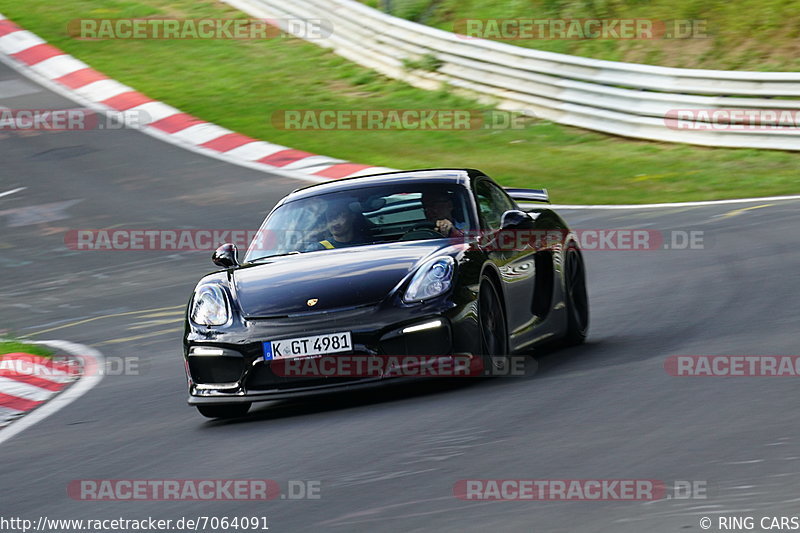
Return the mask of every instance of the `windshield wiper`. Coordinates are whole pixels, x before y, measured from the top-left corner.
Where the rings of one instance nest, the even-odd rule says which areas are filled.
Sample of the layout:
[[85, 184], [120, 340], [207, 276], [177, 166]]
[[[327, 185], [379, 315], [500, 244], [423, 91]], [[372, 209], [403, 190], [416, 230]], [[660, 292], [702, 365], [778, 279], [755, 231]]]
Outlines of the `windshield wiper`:
[[291, 252], [276, 254], [259, 257], [255, 259], [248, 261], [250, 263], [258, 262], [266, 259], [291, 255], [295, 255], [303, 253], [299, 251], [291, 251]]

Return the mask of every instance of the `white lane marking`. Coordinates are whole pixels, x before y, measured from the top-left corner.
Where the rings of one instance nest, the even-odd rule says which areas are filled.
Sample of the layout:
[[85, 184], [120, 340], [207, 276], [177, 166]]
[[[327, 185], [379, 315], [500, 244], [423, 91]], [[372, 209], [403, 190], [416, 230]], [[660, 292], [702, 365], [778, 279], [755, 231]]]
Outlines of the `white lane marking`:
[[45, 401], [58, 392], [45, 389], [6, 377], [0, 377], [0, 393], [6, 394], [15, 397], [33, 401]]
[[[102, 372], [95, 371], [83, 376], [80, 380], [72, 385], [48, 402], [8, 425], [0, 431], [0, 444], [1, 444], [61, 409], [80, 397], [102, 380]], [[52, 340], [50, 341], [27, 341], [32, 343], [49, 345], [69, 353], [74, 356], [83, 358], [85, 362], [84, 368], [105, 369], [104, 356], [99, 351], [82, 345], [65, 341]]]
[[14, 189], [0, 193], [0, 197], [8, 196], [9, 195], [14, 194], [23, 190], [27, 189], [27, 187], [21, 187]]

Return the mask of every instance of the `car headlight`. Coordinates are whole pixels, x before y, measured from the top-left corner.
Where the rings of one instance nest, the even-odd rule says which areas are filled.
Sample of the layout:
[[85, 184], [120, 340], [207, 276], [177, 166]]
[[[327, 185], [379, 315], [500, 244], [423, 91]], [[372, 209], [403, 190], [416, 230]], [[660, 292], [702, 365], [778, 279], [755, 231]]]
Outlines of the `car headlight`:
[[403, 301], [408, 302], [420, 301], [440, 295], [447, 291], [451, 287], [455, 262], [451, 256], [444, 256], [433, 259], [422, 265], [413, 277], [403, 297]]
[[226, 324], [229, 319], [229, 315], [227, 301], [222, 288], [217, 285], [204, 285], [196, 290], [190, 317], [192, 321], [197, 324], [209, 326], [220, 326]]

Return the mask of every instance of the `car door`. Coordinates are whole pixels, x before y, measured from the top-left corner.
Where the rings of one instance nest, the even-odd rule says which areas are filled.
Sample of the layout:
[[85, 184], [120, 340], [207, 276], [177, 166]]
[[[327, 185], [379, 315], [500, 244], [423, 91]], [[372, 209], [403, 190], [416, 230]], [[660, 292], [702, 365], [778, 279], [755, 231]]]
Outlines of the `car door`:
[[502, 287], [499, 288], [503, 295], [506, 306], [506, 319], [511, 338], [509, 343], [512, 347], [519, 344], [519, 337], [533, 326], [533, 315], [531, 309], [531, 304], [535, 281], [535, 265], [533, 249], [520, 245], [514, 235], [501, 234], [501, 223], [503, 212], [519, 209], [511, 198], [497, 185], [487, 177], [481, 177], [476, 180], [474, 188], [475, 199], [483, 235], [481, 241], [481, 245], [491, 262], [497, 266], [500, 273]]

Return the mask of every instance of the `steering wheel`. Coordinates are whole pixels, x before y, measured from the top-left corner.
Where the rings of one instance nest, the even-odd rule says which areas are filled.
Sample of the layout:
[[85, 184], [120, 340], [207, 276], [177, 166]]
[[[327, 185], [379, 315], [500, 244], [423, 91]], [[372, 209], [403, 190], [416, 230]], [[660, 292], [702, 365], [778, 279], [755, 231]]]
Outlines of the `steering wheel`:
[[429, 238], [443, 238], [443, 236], [440, 232], [436, 230], [436, 224], [428, 221], [426, 222], [419, 223], [414, 226], [400, 238], [401, 241], [406, 240], [413, 240]]
[[409, 231], [428, 230], [439, 232], [436, 229], [436, 224], [430, 221], [426, 221], [417, 224], [413, 226], [413, 228]]

